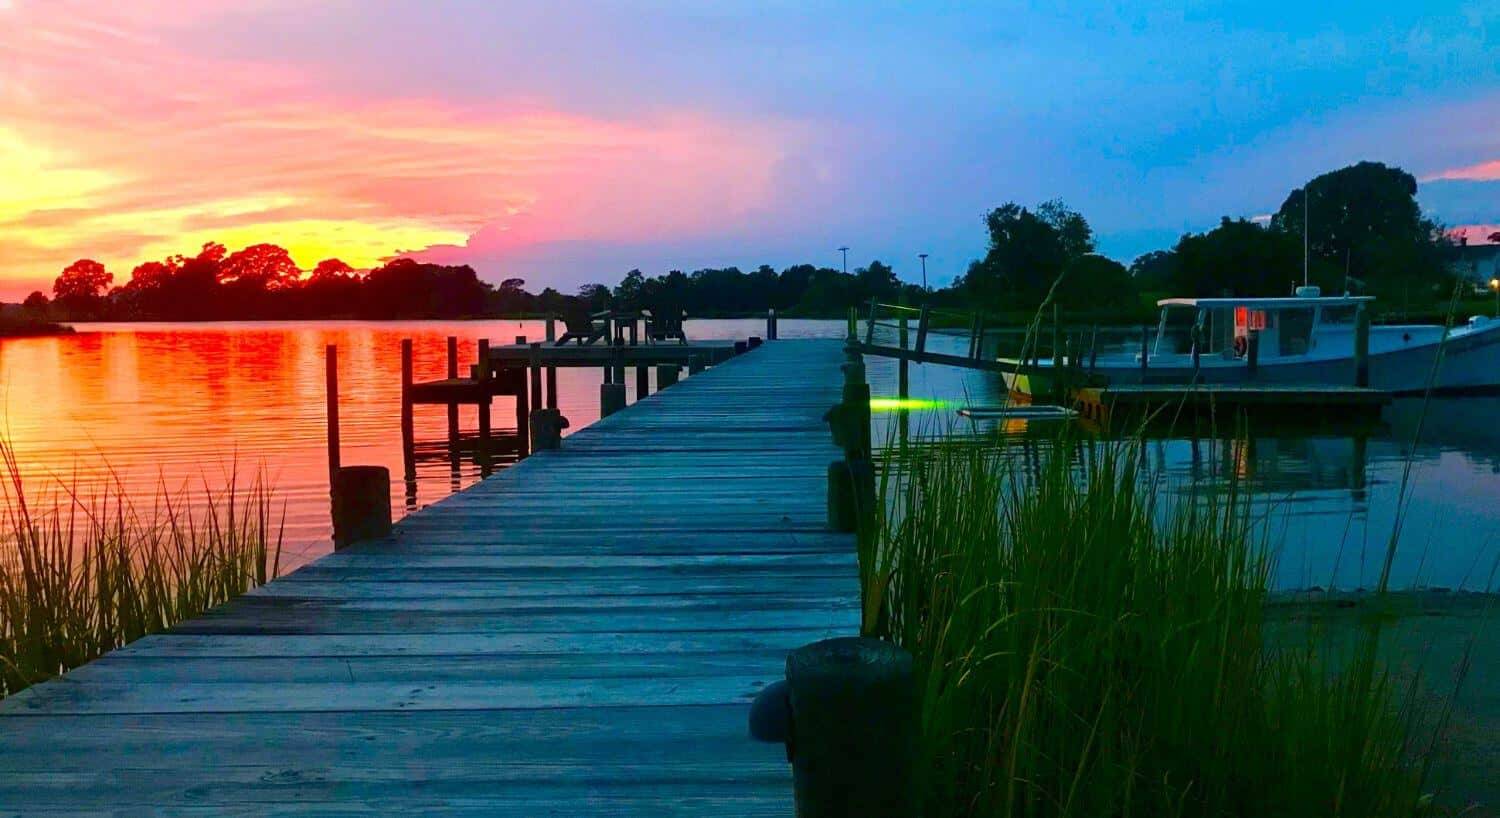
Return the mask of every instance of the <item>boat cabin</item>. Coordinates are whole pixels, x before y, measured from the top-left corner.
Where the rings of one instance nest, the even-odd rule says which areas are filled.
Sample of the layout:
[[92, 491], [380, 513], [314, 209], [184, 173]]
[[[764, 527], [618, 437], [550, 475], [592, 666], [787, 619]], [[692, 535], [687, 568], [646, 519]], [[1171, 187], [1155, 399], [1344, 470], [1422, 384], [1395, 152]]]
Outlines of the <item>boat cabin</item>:
[[1171, 298], [1158, 301], [1161, 317], [1152, 357], [1190, 353], [1196, 337], [1201, 357], [1243, 358], [1247, 354], [1251, 332], [1258, 336], [1260, 358], [1313, 356], [1320, 357], [1341, 357], [1352, 353], [1357, 313], [1361, 306], [1375, 299], [1370, 296], [1322, 297], [1314, 287], [1300, 289], [1298, 296], [1267, 298]]

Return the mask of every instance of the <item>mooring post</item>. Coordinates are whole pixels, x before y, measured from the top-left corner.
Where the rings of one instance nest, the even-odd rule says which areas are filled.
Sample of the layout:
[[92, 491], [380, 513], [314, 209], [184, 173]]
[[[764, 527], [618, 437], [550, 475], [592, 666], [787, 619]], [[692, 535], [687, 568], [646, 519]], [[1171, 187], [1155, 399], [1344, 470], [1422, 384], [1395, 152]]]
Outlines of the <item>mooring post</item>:
[[530, 408], [533, 412], [544, 407], [542, 384], [541, 352], [542, 344], [538, 342], [529, 345], [529, 373]]
[[662, 364], [657, 366], [657, 389], [660, 391], [676, 384], [679, 379], [679, 364]]
[[[545, 372], [547, 396], [545, 402], [547, 408], [557, 408], [557, 367], [548, 365]], [[546, 318], [545, 339], [549, 346], [555, 345], [556, 335], [555, 317], [550, 315]]]
[[600, 417], [604, 418], [624, 408], [626, 401], [626, 388], [624, 382], [624, 366], [619, 363], [623, 358], [623, 348], [617, 344], [613, 349], [611, 355], [612, 360], [606, 363], [605, 383], [601, 385]]
[[352, 466], [339, 468], [335, 473], [332, 494], [332, 512], [335, 550], [340, 549], [356, 542], [389, 536], [392, 527], [391, 482], [389, 469], [379, 466]]
[[[898, 398], [904, 402], [909, 396], [909, 370], [910, 362], [904, 354], [898, 358]], [[905, 354], [909, 339], [908, 319], [906, 311], [902, 310], [898, 325], [898, 342], [900, 348]], [[901, 304], [904, 308], [904, 298]]]
[[847, 329], [846, 336], [847, 340], [852, 341], [857, 340], [858, 332], [857, 334], [858, 316], [856, 307], [852, 306], [848, 308], [847, 319]]
[[1140, 365], [1142, 382], [1144, 383], [1146, 372], [1149, 366], [1149, 328], [1143, 324], [1141, 331], [1140, 358]]
[[734, 343], [734, 355], [740, 355], [746, 353], [749, 348], [748, 341], [744, 341], [736, 340]]
[[[446, 406], [447, 432], [450, 452], [456, 451], [459, 439], [459, 406], [457, 402], [449, 401]], [[446, 378], [450, 380], [457, 380], [458, 376], [457, 347], [457, 336], [448, 336], [446, 340]]]
[[337, 350], [335, 345], [330, 344], [325, 347], [325, 374], [328, 460], [330, 492], [333, 491], [336, 475], [340, 467], [341, 450], [338, 396]]
[[1369, 342], [1371, 319], [1365, 303], [1360, 303], [1356, 306], [1355, 323], [1354, 356], [1355, 373], [1353, 385], [1364, 388], [1369, 386]]
[[531, 451], [555, 450], [560, 448], [562, 430], [569, 427], [569, 422], [556, 408], [543, 408], [531, 411], [529, 422]]
[[756, 697], [750, 712], [750, 734], [760, 741], [785, 743], [793, 771], [795, 811], [800, 818], [907, 818], [915, 813], [913, 778], [918, 716], [913, 657], [905, 650], [886, 641], [863, 637], [845, 637], [820, 641], [794, 650], [786, 660], [785, 680], [770, 684]]
[[705, 367], [704, 361], [704, 357], [700, 355], [693, 355], [688, 357], [688, 374], [693, 375], [702, 372]]
[[1248, 378], [1253, 379], [1258, 376], [1258, 370], [1259, 348], [1260, 344], [1259, 337], [1259, 332], [1255, 330], [1249, 330], [1247, 340], [1247, 353], [1246, 357]]
[[778, 337], [777, 317], [775, 308], [773, 307], [768, 309], [767, 317], [766, 340], [776, 340]]
[[[650, 395], [650, 366], [643, 364], [638, 364], [634, 367], [635, 373], [636, 399], [638, 401]], [[660, 384], [657, 389], [660, 390]]]
[[478, 457], [482, 475], [487, 475], [490, 467], [491, 439], [491, 397], [490, 390], [491, 370], [490, 347], [488, 339], [480, 339], [477, 345], [476, 378], [479, 387], [477, 399], [478, 433]]
[[873, 517], [875, 498], [873, 465], [871, 461], [870, 389], [865, 380], [865, 369], [857, 347], [846, 346], [847, 362], [842, 365], [844, 380], [841, 401], [824, 414], [836, 442], [844, 451], [844, 458], [829, 464], [827, 504], [829, 525], [834, 530], [867, 533]]
[[403, 472], [405, 479], [410, 481], [415, 479], [414, 426], [412, 395], [413, 377], [413, 341], [408, 338], [401, 341], [401, 403], [400, 420], [402, 440]]

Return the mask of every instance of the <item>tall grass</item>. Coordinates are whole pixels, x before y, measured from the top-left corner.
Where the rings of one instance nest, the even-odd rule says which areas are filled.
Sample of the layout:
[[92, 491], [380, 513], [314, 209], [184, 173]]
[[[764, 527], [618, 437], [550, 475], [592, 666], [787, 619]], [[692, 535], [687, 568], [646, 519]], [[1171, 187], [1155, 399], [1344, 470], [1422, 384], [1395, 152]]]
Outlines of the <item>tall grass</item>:
[[886, 468], [884, 514], [860, 548], [867, 634], [892, 640], [913, 651], [921, 688], [921, 795], [928, 816], [1409, 816], [1418, 810], [1423, 775], [1412, 750], [1412, 723], [1370, 651], [1339, 667], [1310, 647], [1267, 645], [1261, 629], [1271, 567], [1238, 488], [1171, 504], [1157, 491], [1132, 445], [1089, 444], [1091, 457], [1074, 459], [1065, 440], [1022, 469], [1004, 449], [950, 438], [928, 448], [899, 450]]
[[163, 484], [145, 507], [135, 504], [117, 479], [81, 495], [75, 484], [60, 484], [34, 506], [12, 447], [0, 441], [5, 471], [0, 506], [0, 695], [8, 695], [74, 668], [122, 645], [196, 615], [275, 577], [279, 569], [281, 522], [273, 517], [272, 493], [262, 474], [243, 486], [232, 472], [223, 488], [170, 492]]

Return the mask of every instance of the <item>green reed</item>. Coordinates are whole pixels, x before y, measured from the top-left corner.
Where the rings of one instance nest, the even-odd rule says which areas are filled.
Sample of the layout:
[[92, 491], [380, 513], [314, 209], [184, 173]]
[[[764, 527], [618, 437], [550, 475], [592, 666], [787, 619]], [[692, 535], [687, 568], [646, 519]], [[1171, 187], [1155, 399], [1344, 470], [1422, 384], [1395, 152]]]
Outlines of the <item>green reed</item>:
[[1414, 722], [1374, 657], [1374, 638], [1351, 659], [1330, 660], [1312, 646], [1270, 645], [1261, 631], [1271, 569], [1263, 542], [1252, 530], [1251, 508], [1237, 486], [1184, 502], [1164, 499], [1131, 444], [1054, 442], [1027, 461], [1004, 449], [952, 437], [890, 453], [882, 480], [886, 509], [861, 547], [866, 633], [905, 645], [915, 656], [921, 695], [920, 793], [928, 816], [1411, 816], [1421, 804], [1422, 766], [1412, 738]]
[[5, 466], [3, 498], [0, 502], [0, 697], [62, 673], [143, 636], [195, 616], [278, 575], [282, 527], [273, 514], [272, 492], [262, 473], [244, 486], [232, 470], [223, 488], [173, 492], [160, 485], [147, 506], [136, 505], [116, 479], [81, 493], [76, 484], [59, 483], [39, 505], [33, 505], [13, 448], [0, 441], [0, 456]]

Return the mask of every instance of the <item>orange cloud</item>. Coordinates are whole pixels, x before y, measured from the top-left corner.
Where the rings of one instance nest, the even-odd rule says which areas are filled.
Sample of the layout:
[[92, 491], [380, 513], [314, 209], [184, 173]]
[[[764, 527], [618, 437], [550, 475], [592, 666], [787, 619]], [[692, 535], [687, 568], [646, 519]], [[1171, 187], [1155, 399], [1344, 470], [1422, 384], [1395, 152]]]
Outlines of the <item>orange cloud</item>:
[[628, 119], [607, 119], [562, 112], [534, 102], [455, 103], [439, 99], [352, 98], [328, 93], [312, 78], [278, 65], [196, 58], [180, 52], [150, 21], [170, 3], [126, 2], [110, 14], [62, 0], [13, 0], [0, 22], [0, 133], [0, 227], [0, 297], [47, 287], [62, 265], [85, 255], [106, 262], [121, 280], [138, 261], [193, 249], [210, 238], [234, 245], [265, 241], [281, 243], [306, 267], [329, 255], [366, 267], [389, 255], [435, 245], [460, 246], [481, 230], [521, 243], [561, 240], [620, 240], [688, 235], [769, 205], [774, 166], [802, 130], [790, 124], [725, 122], [687, 110]]
[[1422, 178], [1423, 182], [1442, 180], [1491, 181], [1500, 180], [1500, 160], [1493, 160], [1473, 165], [1441, 171]]

